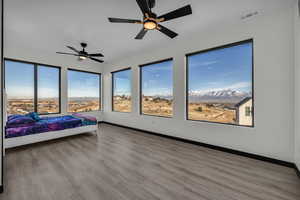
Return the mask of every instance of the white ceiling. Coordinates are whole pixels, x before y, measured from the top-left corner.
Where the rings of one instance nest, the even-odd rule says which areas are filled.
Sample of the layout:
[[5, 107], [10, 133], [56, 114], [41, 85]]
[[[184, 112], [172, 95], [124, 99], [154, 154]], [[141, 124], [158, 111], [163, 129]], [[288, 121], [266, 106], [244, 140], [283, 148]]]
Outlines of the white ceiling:
[[92, 52], [99, 51], [104, 53], [106, 62], [121, 58], [158, 45], [166, 45], [171, 42], [175, 42], [193, 32], [204, 30], [210, 27], [226, 23], [230, 23], [240, 20], [241, 16], [253, 11], [257, 11], [261, 14], [263, 14], [289, 6], [291, 6], [294, 0], [157, 0], [156, 6], [154, 12], [160, 15], [188, 4], [192, 6], [193, 14], [189, 16], [163, 23], [164, 25], [179, 34], [178, 38], [171, 40], [164, 35], [157, 31], [150, 31], [142, 41], [133, 39], [141, 29], [141, 25], [131, 24], [113, 24], [108, 22], [107, 17], [116, 17], [138, 19], [142, 16], [135, 0], [5, 0], [5, 45], [7, 48], [11, 44], [15, 46], [26, 47], [51, 54], [55, 54], [56, 51], [69, 51], [63, 46], [70, 45], [79, 48], [79, 42], [83, 41], [88, 43], [88, 51]]

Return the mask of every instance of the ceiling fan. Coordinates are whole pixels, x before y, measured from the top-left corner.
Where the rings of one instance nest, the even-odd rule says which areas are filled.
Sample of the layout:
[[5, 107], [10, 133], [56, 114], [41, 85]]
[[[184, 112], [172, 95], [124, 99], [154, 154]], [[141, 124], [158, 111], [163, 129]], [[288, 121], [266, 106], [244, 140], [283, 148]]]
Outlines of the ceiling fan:
[[70, 46], [65, 46], [68, 48], [75, 52], [76, 53], [70, 53], [58, 52], [55, 53], [59, 54], [70, 55], [77, 56], [79, 59], [80, 60], [90, 59], [97, 62], [103, 63], [105, 61], [94, 58], [95, 57], [104, 57], [103, 54], [99, 53], [97, 53], [89, 54], [89, 53], [85, 51], [85, 49], [87, 46], [87, 44], [85, 43], [80, 43], [80, 44], [82, 48], [82, 50], [80, 51], [76, 49], [75, 48]]
[[163, 33], [169, 37], [172, 38], [176, 37], [178, 34], [163, 26], [159, 24], [159, 23], [171, 20], [177, 18], [192, 14], [192, 10], [190, 5], [188, 5], [168, 13], [163, 15], [157, 16], [153, 11], [152, 13], [152, 8], [154, 8], [155, 4], [155, 0], [136, 0], [136, 1], [140, 8], [143, 14], [143, 20], [128, 19], [114, 18], [108, 18], [110, 22], [115, 23], [127, 23], [142, 24], [143, 26], [142, 30], [141, 30], [135, 38], [136, 39], [143, 39], [148, 30], [157, 30]]

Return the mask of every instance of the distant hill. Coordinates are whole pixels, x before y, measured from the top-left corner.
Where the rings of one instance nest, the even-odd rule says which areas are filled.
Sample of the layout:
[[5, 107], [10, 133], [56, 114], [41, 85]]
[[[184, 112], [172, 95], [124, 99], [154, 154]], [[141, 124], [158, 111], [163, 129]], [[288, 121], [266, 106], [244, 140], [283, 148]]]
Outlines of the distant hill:
[[247, 97], [251, 97], [253, 95], [250, 93], [237, 91], [229, 89], [225, 90], [213, 91], [206, 92], [198, 91], [191, 91], [189, 94], [189, 100], [190, 102], [199, 103], [209, 102], [212, 103], [234, 103], [234, 104], [239, 102], [245, 98]]
[[69, 100], [72, 101], [86, 101], [99, 100], [99, 97], [70, 97]]
[[173, 96], [166, 94], [168, 95], [160, 95], [146, 96], [143, 97], [159, 98], [169, 100], [173, 100]]

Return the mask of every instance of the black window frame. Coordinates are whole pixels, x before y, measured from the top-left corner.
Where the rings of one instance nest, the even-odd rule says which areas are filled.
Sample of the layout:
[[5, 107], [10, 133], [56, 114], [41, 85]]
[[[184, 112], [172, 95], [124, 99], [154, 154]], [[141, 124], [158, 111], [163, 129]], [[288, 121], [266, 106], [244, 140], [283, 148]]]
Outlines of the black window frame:
[[[186, 103], [185, 107], [186, 111], [185, 112], [185, 116], [187, 121], [198, 122], [202, 122], [214, 124], [220, 124], [227, 125], [250, 128], [254, 128], [255, 127], [255, 123], [254, 106], [255, 108], [254, 99], [254, 50], [254, 39], [252, 38], [250, 39], [249, 39], [237, 42], [227, 44], [203, 50], [198, 51], [191, 53], [186, 54], [185, 56], [186, 78], [185, 82], [186, 86], [185, 91], [186, 98], [185, 103]], [[251, 95], [252, 101], [252, 125], [244, 125], [229, 123], [216, 122], [204, 120], [193, 120], [189, 119], [189, 112], [188, 108], [189, 104], [189, 91], [188, 93], [189, 87], [189, 70], [188, 57], [191, 56], [198, 54], [205, 53], [216, 50], [219, 50], [227, 48], [233, 47], [244, 44], [248, 44], [249, 42], [252, 46], [252, 75], [251, 73], [252, 81], [252, 97]]]
[[[172, 115], [171, 117], [155, 115], [145, 114], [142, 111], [142, 95], [143, 97], [142, 90], [142, 68], [147, 66], [150, 65], [161, 63], [169, 61], [174, 61], [174, 58], [172, 57], [170, 58], [164, 59], [139, 65], [138, 68], [139, 66], [139, 114], [144, 116], [157, 117], [169, 119], [172, 119], [174, 116], [174, 105], [172, 102]], [[174, 103], [174, 80], [173, 79], [172, 91], [172, 100]], [[174, 65], [172, 65], [172, 76], [175, 76], [174, 75]], [[172, 77], [172, 79], [175, 78], [173, 77]]]
[[[67, 68], [67, 74], [68, 74], [68, 71], [73, 71], [86, 73], [90, 74], [94, 74], [99, 76], [99, 110], [88, 111], [80, 112], [75, 112], [78, 113], [83, 113], [98, 112], [103, 110], [102, 105], [102, 75], [101, 73], [89, 71], [76, 69], [74, 68]], [[67, 94], [67, 113], [72, 113], [74, 112], [69, 112], [69, 95], [67, 91], [68, 96]], [[68, 75], [67, 76], [67, 82], [69, 79]], [[69, 85], [68, 84], [67, 90], [69, 89]]]
[[[5, 65], [6, 61], [16, 62], [33, 65], [34, 69], [34, 75], [33, 73], [34, 79], [34, 112], [38, 113], [40, 115], [50, 115], [61, 114], [61, 67], [42, 63], [27, 61], [16, 59], [8, 58], [4, 58], [4, 63], [3, 61], [4, 69], [4, 73], [3, 71], [4, 77], [4, 89], [6, 89], [6, 80], [5, 71], [6, 67]], [[58, 82], [59, 88], [59, 98], [59, 112], [53, 113], [39, 113], [38, 110], [38, 66], [53, 68], [54, 68], [58, 69], [59, 73], [59, 84]]]
[[[111, 110], [112, 112], [123, 113], [132, 113], [132, 95], [131, 98], [131, 111], [129, 112], [123, 112], [114, 110], [114, 74], [120, 72], [129, 70], [131, 71], [131, 75], [132, 75], [132, 69], [133, 68], [130, 67], [126, 68], [114, 71], [111, 72]], [[131, 92], [131, 96], [132, 94], [132, 76], [131, 76], [130, 84]]]

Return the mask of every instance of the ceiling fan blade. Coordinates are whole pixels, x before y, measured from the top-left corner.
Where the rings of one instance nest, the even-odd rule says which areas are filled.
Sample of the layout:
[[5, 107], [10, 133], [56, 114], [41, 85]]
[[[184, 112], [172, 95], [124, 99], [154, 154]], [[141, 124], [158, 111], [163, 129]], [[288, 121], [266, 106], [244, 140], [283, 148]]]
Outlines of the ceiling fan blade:
[[138, 35], [134, 38], [137, 39], [143, 39], [143, 38], [147, 32], [148, 30], [144, 28], [137, 34]]
[[145, 13], [149, 13], [147, 14], [151, 13], [147, 0], [136, 0], [136, 1], [139, 6], [141, 10], [145, 17]]
[[94, 54], [88, 54], [88, 56], [95, 57], [104, 57], [104, 55], [100, 53], [96, 53]]
[[108, 18], [109, 21], [113, 23], [142, 23], [141, 20], [129, 19], [114, 18]]
[[61, 52], [57, 52], [55, 53], [60, 54], [68, 55], [79, 56], [77, 54], [67, 53]]
[[103, 63], [105, 61], [97, 59], [90, 57], [88, 57], [88, 58], [97, 62]]
[[183, 7], [168, 13], [160, 16], [159, 15], [158, 19], [163, 19], [162, 22], [170, 20], [181, 17], [192, 14], [192, 9], [190, 5], [188, 5]]
[[161, 25], [158, 25], [157, 30], [158, 30], [166, 35], [171, 38], [175, 38], [178, 34], [165, 27]]
[[75, 49], [76, 48], [69, 46], [65, 46], [68, 48], [76, 52], [77, 53], [79, 53], [79, 51]]

